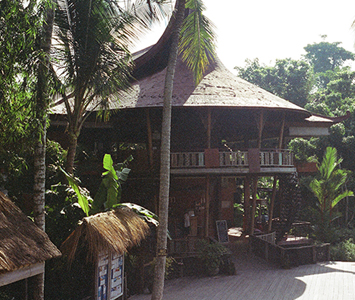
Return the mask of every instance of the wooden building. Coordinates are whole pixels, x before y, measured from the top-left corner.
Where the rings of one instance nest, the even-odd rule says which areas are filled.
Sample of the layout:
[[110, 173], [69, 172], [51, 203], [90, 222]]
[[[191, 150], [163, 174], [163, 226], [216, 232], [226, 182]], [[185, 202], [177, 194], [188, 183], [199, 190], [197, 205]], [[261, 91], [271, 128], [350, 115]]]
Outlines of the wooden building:
[[[0, 286], [6, 285], [43, 273], [44, 269], [45, 261], [60, 256], [61, 254], [54, 244], [50, 241], [46, 233], [40, 229], [9, 199], [0, 191], [0, 281]], [[26, 294], [24, 299], [28, 299]]]
[[[229, 225], [233, 224], [234, 203], [239, 202], [244, 203], [244, 229], [246, 233], [253, 233], [256, 225], [254, 216], [258, 207], [257, 198], [257, 186], [258, 178], [265, 176], [274, 178], [274, 186], [269, 205], [269, 219], [272, 220], [277, 178], [285, 178], [296, 171], [293, 155], [286, 147], [287, 141], [295, 137], [307, 137], [327, 135], [329, 127], [343, 119], [317, 116], [298, 106], [239, 78], [226, 69], [217, 58], [212, 62], [201, 82], [195, 87], [192, 74], [179, 57], [176, 68], [173, 96], [171, 147], [171, 179], [169, 229], [174, 238], [216, 236], [216, 220], [226, 220]], [[129, 91], [121, 93], [119, 100], [109, 103], [110, 109], [117, 110], [108, 123], [100, 123], [93, 119], [85, 124], [80, 139], [94, 153], [109, 152], [120, 162], [131, 153], [135, 159], [131, 165], [132, 171], [124, 195], [127, 201], [135, 202], [147, 207], [157, 213], [159, 178], [159, 154], [164, 84], [167, 60], [170, 44], [171, 29], [174, 25], [173, 21], [156, 44], [135, 54], [136, 66], [133, 75], [135, 81]], [[53, 107], [51, 132], [52, 136], [59, 136], [66, 124], [61, 115], [65, 113], [64, 106]], [[270, 221], [267, 231], [271, 230], [272, 225]]]

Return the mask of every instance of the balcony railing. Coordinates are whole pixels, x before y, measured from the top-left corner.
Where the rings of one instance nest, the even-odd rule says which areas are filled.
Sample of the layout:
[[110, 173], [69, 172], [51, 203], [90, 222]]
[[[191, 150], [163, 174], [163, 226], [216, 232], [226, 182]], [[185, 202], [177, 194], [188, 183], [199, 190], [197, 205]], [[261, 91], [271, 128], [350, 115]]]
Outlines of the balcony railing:
[[205, 167], [205, 156], [204, 152], [179, 152], [177, 153], [171, 153], [171, 167], [174, 168], [186, 168], [201, 167]]
[[[219, 151], [217, 157], [206, 157], [206, 155], [212, 155], [205, 152], [177, 152], [171, 153], [171, 168], [197, 168], [210, 167], [205, 164], [206, 161], [216, 160], [213, 167], [249, 167], [249, 152], [245, 151], [227, 152]], [[294, 167], [293, 159], [293, 155], [290, 150], [266, 150], [262, 149], [259, 153], [260, 167]]]
[[247, 151], [229, 152], [231, 151], [227, 152], [219, 152], [219, 158], [220, 166], [223, 167], [235, 166], [240, 167], [248, 167], [249, 164], [248, 159], [248, 153]]

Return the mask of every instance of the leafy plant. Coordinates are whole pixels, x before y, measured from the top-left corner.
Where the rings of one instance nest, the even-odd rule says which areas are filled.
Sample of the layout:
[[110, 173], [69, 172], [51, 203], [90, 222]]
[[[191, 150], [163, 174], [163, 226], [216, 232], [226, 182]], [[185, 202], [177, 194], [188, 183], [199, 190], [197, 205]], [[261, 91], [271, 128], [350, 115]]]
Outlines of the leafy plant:
[[199, 240], [197, 243], [196, 247], [198, 258], [202, 264], [205, 269], [206, 273], [209, 275], [214, 275], [218, 274], [219, 270], [219, 268], [223, 262], [223, 258], [222, 260], [223, 255], [227, 253], [227, 249], [222, 245], [218, 243], [214, 242], [209, 242], [205, 240]]
[[344, 198], [349, 196], [353, 196], [353, 192], [347, 190], [342, 192], [341, 190], [342, 186], [346, 183], [348, 174], [346, 170], [338, 168], [342, 161], [342, 159], [337, 159], [337, 149], [328, 146], [322, 162], [319, 166], [319, 171], [318, 176], [311, 181], [310, 186], [312, 191], [319, 201], [318, 205], [322, 220], [329, 216], [329, 222], [333, 221], [332, 220], [332, 213], [335, 206]]
[[65, 175], [69, 184], [78, 197], [78, 204], [87, 216], [92, 215], [107, 210], [125, 207], [132, 209], [136, 213], [149, 222], [150, 222], [156, 226], [159, 224], [157, 216], [152, 212], [139, 205], [132, 203], [120, 203], [121, 199], [121, 194], [122, 184], [127, 180], [130, 169], [127, 168], [128, 163], [133, 160], [132, 155], [122, 163], [114, 164], [111, 155], [105, 154], [103, 161], [103, 167], [106, 171], [102, 173], [103, 178], [98, 191], [93, 199], [92, 199], [88, 190], [80, 186], [80, 180], [74, 177], [63, 170], [62, 171]]
[[344, 261], [355, 261], [355, 244], [353, 239], [348, 239], [336, 245], [331, 247], [330, 250], [331, 260]]

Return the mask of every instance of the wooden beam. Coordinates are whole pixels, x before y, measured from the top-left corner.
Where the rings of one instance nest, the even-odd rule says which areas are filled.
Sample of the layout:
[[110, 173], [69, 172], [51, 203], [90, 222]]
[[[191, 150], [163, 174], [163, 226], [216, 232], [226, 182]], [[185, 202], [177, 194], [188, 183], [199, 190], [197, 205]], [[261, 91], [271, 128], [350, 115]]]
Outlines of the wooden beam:
[[44, 272], [44, 267], [45, 263], [43, 261], [42, 263], [32, 264], [34, 265], [24, 267], [11, 272], [0, 274], [0, 286], [2, 286], [10, 284], [14, 282], [22, 280], [26, 278], [32, 277], [36, 275], [40, 274]]
[[210, 149], [211, 147], [211, 139], [212, 123], [211, 112], [211, 108], [208, 108], [207, 115], [207, 148]]
[[268, 229], [268, 233], [270, 233], [272, 228], [272, 222], [274, 206], [275, 199], [276, 195], [277, 181], [277, 177], [276, 175], [274, 176], [273, 187], [271, 201], [269, 211]]
[[253, 191], [252, 189], [253, 194], [252, 199], [253, 203], [252, 204], [251, 221], [251, 227], [250, 234], [252, 235], [254, 234], [255, 224], [255, 220], [256, 206], [257, 188], [258, 180], [258, 176], [253, 176]]
[[281, 149], [282, 149], [283, 145], [284, 127], [285, 129], [285, 112], [283, 112], [281, 126], [280, 130], [279, 143], [278, 148]]
[[151, 123], [150, 118], [149, 109], [146, 109], [147, 126], [148, 144], [149, 158], [149, 162], [150, 168], [152, 168], [154, 163], [153, 158], [153, 149], [152, 134]]
[[258, 133], [257, 148], [261, 148], [262, 139], [262, 135], [266, 119], [266, 117], [263, 110], [261, 110], [258, 115], [257, 122]]
[[209, 235], [209, 220], [210, 202], [210, 187], [211, 189], [210, 177], [208, 174], [206, 177], [206, 196], [205, 194], [206, 199], [205, 220], [205, 237], [208, 237]]
[[249, 234], [250, 232], [250, 189], [250, 175], [247, 175], [244, 180], [244, 210], [243, 227], [243, 231]]

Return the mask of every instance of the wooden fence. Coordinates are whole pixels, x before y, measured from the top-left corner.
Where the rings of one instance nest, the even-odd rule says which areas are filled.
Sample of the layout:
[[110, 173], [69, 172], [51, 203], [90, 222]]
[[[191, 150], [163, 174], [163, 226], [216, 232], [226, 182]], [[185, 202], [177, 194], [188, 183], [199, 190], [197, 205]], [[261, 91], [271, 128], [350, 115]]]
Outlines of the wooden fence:
[[282, 245], [276, 245], [274, 242], [270, 241], [270, 235], [259, 235], [254, 236], [250, 236], [250, 242], [251, 248], [254, 254], [265, 259], [266, 260], [273, 263], [280, 264], [281, 266], [286, 268], [301, 265], [314, 263], [324, 261], [329, 261], [330, 257], [330, 244], [326, 243], [318, 245], [313, 244], [311, 240], [307, 243], [299, 244], [297, 245], [290, 243], [289, 244], [285, 243]]

